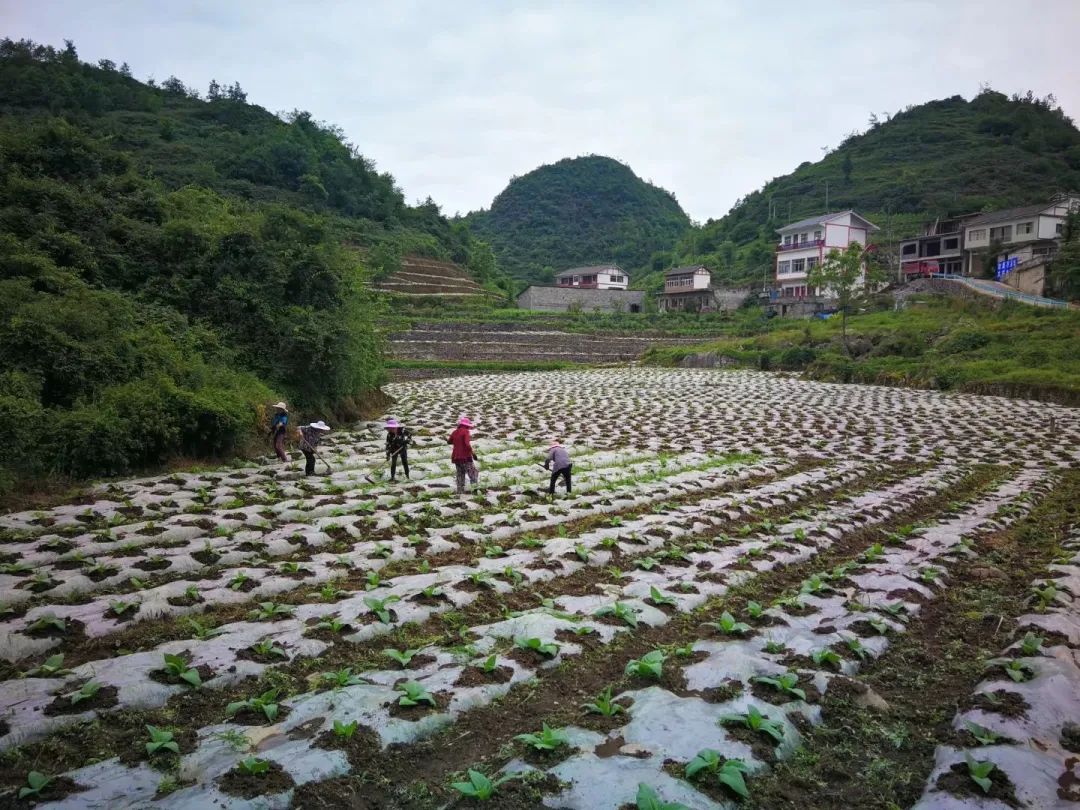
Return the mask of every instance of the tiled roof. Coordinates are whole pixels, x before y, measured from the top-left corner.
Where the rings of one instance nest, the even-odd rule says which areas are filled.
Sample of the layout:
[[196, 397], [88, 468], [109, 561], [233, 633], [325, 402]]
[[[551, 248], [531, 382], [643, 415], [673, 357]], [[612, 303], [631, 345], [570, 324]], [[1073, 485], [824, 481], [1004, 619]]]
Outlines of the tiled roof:
[[556, 274], [556, 278], [571, 275], [590, 274], [596, 272], [614, 270], [621, 274], [626, 274], [616, 264], [599, 265], [576, 267], [567, 269]]
[[878, 227], [862, 216], [853, 210], [848, 210], [825, 214], [805, 219], [789, 224], [777, 229], [777, 232], [782, 233], [788, 231], [801, 229], [828, 222], [845, 215], [849, 214], [868, 224], [875, 231]]
[[990, 212], [975, 217], [964, 224], [965, 228], [1022, 218], [1035, 215], [1052, 206], [1051, 202], [1038, 204], [1019, 207]]
[[681, 275], [694, 272], [700, 269], [708, 271], [704, 265], [689, 265], [687, 266], [682, 266], [673, 268], [665, 272], [665, 277], [676, 275]]

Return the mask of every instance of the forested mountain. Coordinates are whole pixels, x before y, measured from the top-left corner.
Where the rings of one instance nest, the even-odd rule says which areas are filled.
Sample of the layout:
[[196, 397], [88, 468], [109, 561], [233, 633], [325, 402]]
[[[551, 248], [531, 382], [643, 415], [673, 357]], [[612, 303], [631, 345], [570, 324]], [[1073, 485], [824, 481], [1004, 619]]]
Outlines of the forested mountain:
[[471, 213], [464, 219], [477, 235], [490, 243], [495, 252], [500, 268], [523, 280], [550, 282], [554, 273], [571, 266], [614, 261], [630, 272], [645, 266], [654, 253], [671, 249], [691, 223], [672, 194], [637, 177], [628, 166], [605, 156], [591, 156], [564, 159], [512, 179], [506, 188], [495, 198], [490, 209]]
[[820, 161], [803, 163], [790, 174], [775, 179], [738, 202], [727, 215], [686, 232], [674, 251], [653, 256], [651, 285], [660, 284], [659, 271], [672, 264], [702, 262], [714, 270], [714, 281], [726, 283], [760, 282], [763, 268], [771, 267], [776, 228], [805, 217], [852, 208], [869, 217], [882, 228], [877, 240], [894, 240], [914, 234], [923, 220], [935, 217], [1040, 202], [1056, 191], [1080, 189], [1080, 132], [1050, 97], [1008, 96], [986, 89], [970, 102], [959, 96], [911, 107], [883, 120], [872, 115], [867, 132], [852, 134]]
[[125, 66], [82, 64], [70, 42], [64, 50], [4, 39], [0, 51], [0, 415], [8, 439], [0, 465], [0, 490], [21, 478], [123, 472], [180, 453], [195, 455], [230, 452], [257, 430], [256, 403], [281, 396], [318, 415], [347, 414], [356, 400], [382, 382], [381, 356], [374, 326], [375, 304], [364, 287], [363, 255], [377, 265], [407, 251], [461, 262], [486, 284], [498, 281], [492, 252], [462, 225], [449, 223], [432, 203], [409, 208], [390, 175], [381, 173], [335, 130], [298, 111], [284, 120], [246, 101], [241, 87], [210, 85], [205, 99], [173, 77], [158, 86], [133, 79]]

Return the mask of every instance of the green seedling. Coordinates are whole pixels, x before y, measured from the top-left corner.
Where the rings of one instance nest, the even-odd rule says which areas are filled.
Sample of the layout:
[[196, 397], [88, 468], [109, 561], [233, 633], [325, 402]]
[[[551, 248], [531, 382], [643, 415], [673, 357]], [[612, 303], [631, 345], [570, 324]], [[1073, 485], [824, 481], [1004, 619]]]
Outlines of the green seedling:
[[333, 724], [333, 732], [336, 736], [347, 740], [351, 739], [359, 728], [359, 723], [355, 720], [345, 723], [335, 720]]
[[878, 561], [884, 556], [884, 547], [882, 543], [875, 543], [863, 553], [862, 558], [866, 563], [873, 563]]
[[419, 683], [415, 681], [410, 681], [394, 686], [395, 690], [403, 693], [398, 701], [399, 705], [406, 707], [416, 706], [423, 702], [427, 703], [432, 706], [436, 706], [435, 698]]
[[610, 717], [626, 711], [625, 707], [616, 702], [612, 698], [612, 688], [609, 686], [602, 692], [597, 697], [594, 702], [583, 705], [587, 712], [601, 715], [606, 717]]
[[493, 780], [478, 770], [468, 768], [467, 775], [468, 781], [460, 782], [452, 782], [451, 786], [464, 797], [485, 801], [489, 800], [501, 785], [514, 778], [518, 774], [507, 774]]
[[636, 799], [636, 806], [637, 810], [691, 810], [684, 805], [676, 802], [667, 802], [662, 799], [652, 787], [644, 783], [639, 783]]
[[489, 674], [495, 671], [497, 667], [497, 657], [495, 654], [491, 654], [480, 663], [476, 667], [484, 672]]
[[483, 553], [486, 558], [495, 558], [507, 555], [505, 551], [500, 545], [491, 544], [483, 546]]
[[764, 609], [762, 605], [755, 601], [749, 601], [746, 606], [746, 611], [749, 616], [754, 619], [758, 619], [763, 615]]
[[255, 654], [265, 657], [278, 657], [288, 659], [288, 653], [272, 639], [267, 638], [255, 643], [250, 648]]
[[315, 629], [328, 630], [333, 633], [340, 633], [347, 629], [350, 625], [346, 622], [336, 617], [332, 617], [321, 621], [315, 625]]
[[255, 776], [263, 774], [269, 771], [270, 767], [269, 761], [253, 757], [247, 757], [239, 762], [237, 768], [246, 775]]
[[989, 775], [995, 770], [996, 766], [993, 762], [988, 760], [978, 761], [974, 760], [969, 754], [965, 754], [965, 759], [971, 779], [981, 788], [984, 793], [989, 793], [992, 787], [992, 781]]
[[753, 679], [756, 682], [770, 686], [779, 691], [791, 695], [799, 700], [806, 701], [806, 692], [797, 686], [799, 677], [797, 673], [790, 671], [776, 677], [758, 676]]
[[30, 771], [27, 776], [27, 786], [21, 787], [18, 794], [19, 799], [39, 796], [44, 789], [53, 781], [53, 779], [37, 771]]
[[477, 571], [468, 575], [468, 580], [473, 584], [479, 587], [495, 588], [491, 572], [487, 571]]
[[225, 632], [223, 628], [218, 628], [202, 624], [198, 619], [192, 618], [188, 618], [186, 621], [191, 631], [194, 638], [198, 640], [206, 640], [218, 636]]
[[63, 668], [64, 656], [63, 652], [53, 655], [48, 658], [40, 665], [27, 673], [28, 676], [45, 677], [59, 677], [71, 671]]
[[201, 595], [197, 586], [191, 585], [184, 590], [184, 597], [194, 602], [201, 601]]
[[635, 566], [643, 570], [649, 571], [661, 564], [655, 557], [647, 556], [637, 560]]
[[1032, 657], [1040, 655], [1042, 651], [1042, 647], [1045, 640], [1044, 637], [1036, 635], [1031, 632], [1027, 632], [1021, 641], [1020, 648], [1021, 654], [1027, 657]]
[[169, 731], [161, 729], [151, 725], [147, 725], [146, 728], [150, 738], [149, 742], [145, 743], [145, 748], [147, 755], [152, 756], [161, 751], [166, 751], [179, 754], [180, 750], [178, 744], [174, 739], [174, 734]]
[[814, 574], [802, 582], [800, 589], [800, 593], [814, 595], [824, 593], [834, 592], [834, 590], [825, 580], [820, 574]]
[[730, 612], [724, 611], [721, 616], [719, 622], [705, 622], [705, 626], [709, 627], [724, 635], [741, 635], [750, 631], [751, 627], [747, 624], [736, 620]]
[[519, 637], [514, 640], [515, 647], [525, 650], [535, 652], [546, 657], [553, 657], [559, 652], [559, 645], [553, 642], [545, 642], [540, 639], [535, 637], [529, 638]]
[[197, 669], [189, 667], [183, 656], [171, 654], [164, 654], [164, 665], [163, 670], [167, 676], [173, 679], [182, 681], [194, 688], [199, 688], [202, 684], [201, 678]]
[[1049, 606], [1053, 604], [1057, 598], [1058, 591], [1056, 587], [1053, 583], [1045, 583], [1042, 587], [1036, 586], [1032, 586], [1032, 600], [1036, 603], [1036, 607], [1039, 612], [1045, 612]]
[[234, 575], [230, 581], [228, 586], [231, 590], [238, 591], [245, 585], [243, 584], [252, 578], [243, 572], [239, 572]]
[[553, 729], [544, 723], [540, 732], [515, 735], [514, 739], [532, 747], [539, 751], [552, 751], [569, 742], [569, 738], [564, 729]]
[[639, 659], [633, 659], [626, 665], [625, 674], [659, 680], [662, 676], [663, 663], [668, 657], [660, 650], [653, 650]]
[[1001, 666], [1008, 677], [1018, 683], [1030, 680], [1035, 676], [1035, 671], [1032, 665], [1016, 659], [995, 658], [988, 662], [988, 666]]
[[784, 734], [783, 725], [765, 716], [754, 706], [749, 705], [746, 714], [731, 714], [723, 715], [720, 719], [720, 723], [725, 725], [730, 724], [742, 725], [754, 732], [760, 732], [772, 737], [776, 743], [782, 742]]
[[66, 632], [66, 620], [51, 614], [47, 614], [40, 617], [28, 626], [30, 632], [38, 633], [50, 630], [55, 630], [62, 633]]
[[77, 691], [68, 695], [69, 704], [73, 706], [85, 701], [90, 700], [98, 693], [101, 688], [101, 684], [93, 681], [90, 681], [85, 684]]
[[579, 543], [574, 546], [574, 551], [578, 558], [583, 562], [588, 562], [591, 555], [587, 548], [583, 544]]
[[258, 714], [262, 713], [270, 723], [274, 722], [278, 716], [279, 708], [277, 701], [279, 690], [275, 688], [269, 690], [258, 696], [240, 701], [232, 702], [227, 705], [226, 712], [227, 717], [231, 718], [241, 711], [247, 711]]
[[714, 774], [721, 784], [725, 785], [738, 795], [744, 798], [749, 798], [749, 793], [747, 789], [743, 775], [748, 769], [745, 763], [741, 760], [736, 759], [722, 760], [722, 755], [713, 749], [703, 749], [688, 763], [685, 769], [685, 776], [689, 781], [702, 773]]
[[610, 615], [622, 621], [629, 626], [636, 629], [638, 625], [637, 612], [632, 606], [617, 601], [616, 603], [602, 607], [595, 612], [593, 616], [600, 617]]
[[248, 612], [248, 617], [256, 620], [272, 620], [291, 616], [295, 609], [293, 606], [268, 601], [259, 603], [259, 607]]
[[380, 576], [377, 571], [369, 571], [365, 577], [365, 590], [375, 590], [383, 584]]
[[392, 595], [383, 599], [379, 599], [374, 597], [369, 596], [364, 598], [364, 602], [368, 607], [370, 612], [376, 615], [380, 622], [384, 624], [389, 624], [391, 620], [391, 610], [386, 606], [402, 600], [399, 596]]
[[769, 639], [764, 646], [764, 651], [771, 654], [780, 654], [785, 652], [787, 648], [782, 642], [777, 641], [774, 639]]
[[664, 594], [654, 586], [650, 586], [650, 599], [654, 605], [660, 606], [665, 605], [673, 607], [677, 606], [677, 600], [673, 597]]
[[833, 650], [826, 648], [811, 651], [811, 657], [815, 664], [819, 666], [827, 666], [839, 669], [843, 659]]
[[672, 649], [673, 654], [677, 657], [684, 658], [692, 657], [695, 653], [692, 641], [685, 645], [681, 646], [673, 646]]
[[436, 585], [431, 585], [422, 589], [421, 593], [428, 598], [437, 598], [443, 596], [444, 592], [440, 586]]
[[969, 721], [965, 724], [968, 731], [980, 745], [991, 745], [995, 744], [1002, 739], [1001, 735], [974, 722]]
[[353, 674], [351, 668], [346, 667], [335, 671], [322, 673], [321, 679], [325, 682], [329, 682], [333, 688], [338, 689], [356, 685], [363, 683], [363, 679], [358, 676]]
[[858, 637], [852, 637], [845, 640], [845, 643], [848, 649], [861, 660], [865, 660], [870, 654], [869, 650], [864, 646]]
[[503, 576], [510, 581], [516, 586], [520, 584], [524, 579], [523, 575], [511, 566], [506, 566], [503, 570]]
[[413, 658], [421, 650], [417, 649], [407, 649], [402, 651], [392, 648], [390, 648], [383, 651], [383, 655], [390, 658], [399, 664], [403, 668], [407, 668]]
[[891, 628], [887, 622], [880, 618], [874, 617], [869, 617], [867, 621], [879, 635], [886, 635]]

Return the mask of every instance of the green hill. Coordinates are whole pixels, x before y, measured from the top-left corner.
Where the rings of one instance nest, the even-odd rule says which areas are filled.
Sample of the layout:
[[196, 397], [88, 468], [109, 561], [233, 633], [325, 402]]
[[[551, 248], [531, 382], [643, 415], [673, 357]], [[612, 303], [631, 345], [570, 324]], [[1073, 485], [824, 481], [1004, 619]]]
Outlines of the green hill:
[[490, 209], [471, 213], [465, 219], [472, 231], [493, 246], [500, 267], [518, 279], [550, 282], [553, 273], [571, 266], [614, 261], [631, 273], [645, 265], [654, 252], [670, 250], [689, 226], [689, 219], [671, 193], [639, 179], [628, 166], [607, 157], [594, 155], [557, 161], [516, 178], [495, 198]]
[[915, 234], [921, 222], [935, 217], [1040, 202], [1056, 191], [1080, 189], [1080, 132], [1050, 98], [1011, 97], [986, 89], [970, 102], [958, 96], [910, 107], [883, 121], [872, 118], [867, 132], [850, 135], [839, 147], [817, 162], [804, 162], [791, 173], [775, 179], [740, 200], [726, 216], [687, 231], [674, 250], [653, 256], [646, 286], [658, 287], [660, 271], [669, 265], [701, 262], [712, 268], [716, 282], [737, 283], [761, 281], [763, 268], [771, 266], [776, 227], [830, 210], [856, 209], [883, 228], [876, 240], [886, 243]]
[[125, 65], [81, 63], [72, 44], [62, 49], [3, 39], [0, 48], [0, 415], [8, 439], [0, 466], [0, 488], [52, 477], [123, 473], [177, 455], [229, 454], [259, 434], [261, 404], [282, 396], [298, 407], [295, 416], [349, 417], [383, 381], [380, 341], [374, 325], [379, 306], [365, 285], [369, 269], [384, 272], [405, 252], [456, 261], [486, 285], [499, 282], [492, 253], [460, 224], [449, 223], [432, 202], [409, 208], [390, 175], [380, 172], [334, 129], [299, 111], [281, 118], [247, 102], [241, 87], [211, 84], [205, 99], [174, 77], [157, 86], [132, 79]]

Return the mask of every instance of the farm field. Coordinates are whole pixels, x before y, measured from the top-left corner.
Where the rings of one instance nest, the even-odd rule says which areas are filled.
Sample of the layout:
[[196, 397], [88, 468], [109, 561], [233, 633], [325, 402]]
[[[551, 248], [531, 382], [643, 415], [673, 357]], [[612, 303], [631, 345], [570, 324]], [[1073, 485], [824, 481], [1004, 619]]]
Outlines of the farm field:
[[[301, 462], [257, 464], [104, 484], [83, 502], [0, 517], [0, 807], [109, 808], [575, 808], [942, 808], [1069, 807], [1080, 798], [1080, 411], [1051, 404], [903, 389], [819, 383], [759, 372], [632, 368], [475, 376], [393, 384], [394, 415], [417, 433], [408, 483], [383, 481], [381, 422], [333, 432], [321, 449], [333, 470], [304, 479]], [[481, 487], [459, 498], [445, 440], [461, 412], [474, 418]], [[574, 489], [548, 500], [540, 462], [549, 437], [562, 438], [574, 460]]]

